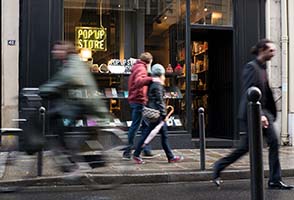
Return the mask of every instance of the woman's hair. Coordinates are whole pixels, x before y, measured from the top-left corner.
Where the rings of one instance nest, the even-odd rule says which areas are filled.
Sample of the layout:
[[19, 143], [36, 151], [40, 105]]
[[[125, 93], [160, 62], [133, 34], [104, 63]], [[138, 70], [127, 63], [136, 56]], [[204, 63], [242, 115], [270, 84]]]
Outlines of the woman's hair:
[[148, 64], [150, 63], [153, 58], [151, 54], [152, 53], [146, 52], [145, 52], [141, 54], [139, 58], [139, 59]]
[[259, 50], [265, 50], [269, 48], [267, 44], [269, 43], [273, 43], [274, 42], [268, 39], [264, 38], [265, 39], [261, 39], [256, 45], [251, 48], [251, 52], [252, 54], [257, 56], [259, 52]]
[[64, 49], [67, 53], [68, 54], [76, 54], [77, 52], [77, 51], [73, 43], [69, 41], [65, 41], [59, 40], [61, 41], [56, 41], [53, 46], [53, 49], [55, 45], [61, 45], [65, 48]]

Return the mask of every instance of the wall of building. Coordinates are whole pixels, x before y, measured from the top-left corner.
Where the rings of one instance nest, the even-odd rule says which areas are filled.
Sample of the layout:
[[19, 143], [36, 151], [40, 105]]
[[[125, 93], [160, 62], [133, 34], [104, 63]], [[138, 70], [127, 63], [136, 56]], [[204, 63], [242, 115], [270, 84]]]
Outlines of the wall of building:
[[288, 53], [289, 61], [289, 83], [288, 87], [289, 95], [289, 129], [290, 139], [293, 145], [294, 135], [294, 12], [293, 14], [294, 6], [294, 1], [292, 0], [288, 0], [288, 23], [289, 43], [289, 49]]
[[276, 123], [277, 130], [281, 137], [281, 143], [285, 145], [293, 145], [294, 133], [294, 63], [294, 13], [292, 12], [294, 9], [294, 1], [290, 0], [271, 0], [267, 2], [267, 37], [268, 37], [276, 42], [278, 50], [277, 55], [271, 63], [270, 78], [275, 95], [275, 99], [277, 99], [278, 112], [278, 119]]
[[280, 23], [281, 19], [280, 12], [280, 2], [275, 0], [269, 0], [271, 1], [267, 1], [266, 8], [266, 37], [270, 39], [275, 42], [277, 49], [277, 53], [275, 57], [274, 57], [269, 65], [268, 73], [271, 87], [274, 91], [275, 99], [280, 99], [277, 101], [277, 105], [279, 113], [281, 112], [281, 92], [280, 88], [281, 84], [281, 52], [280, 37], [281, 39], [280, 31], [275, 31], [277, 30], [281, 30], [281, 26]]
[[1, 82], [2, 90], [2, 100], [1, 104], [2, 114], [2, 127], [11, 127], [15, 126], [11, 120], [18, 117], [18, 95], [19, 85], [18, 81], [19, 59], [19, 0], [8, 0], [10, 1], [3, 0], [2, 3], [2, 51], [2, 61], [1, 65], [2, 71], [2, 84]]

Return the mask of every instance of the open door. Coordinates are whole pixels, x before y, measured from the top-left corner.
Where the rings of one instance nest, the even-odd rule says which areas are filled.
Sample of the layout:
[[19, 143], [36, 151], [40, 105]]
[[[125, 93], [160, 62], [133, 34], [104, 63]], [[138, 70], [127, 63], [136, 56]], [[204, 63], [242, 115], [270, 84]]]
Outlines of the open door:
[[193, 133], [195, 133], [194, 137], [198, 137], [198, 108], [202, 106], [205, 108], [206, 118], [206, 137], [213, 138], [233, 139], [234, 135], [233, 134], [233, 32], [232, 28], [196, 26], [192, 26], [191, 29], [192, 55], [192, 59], [191, 69], [193, 75], [193, 67], [195, 67], [194, 72], [195, 76], [191, 78], [192, 98], [193, 105], [192, 108], [194, 107], [193, 112], [194, 129]]

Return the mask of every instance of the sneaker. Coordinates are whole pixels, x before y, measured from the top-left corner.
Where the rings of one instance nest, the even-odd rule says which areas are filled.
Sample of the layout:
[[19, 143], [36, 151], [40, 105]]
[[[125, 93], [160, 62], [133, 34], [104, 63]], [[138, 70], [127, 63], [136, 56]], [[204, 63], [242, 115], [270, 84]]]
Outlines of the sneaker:
[[122, 159], [125, 160], [131, 160], [131, 153], [126, 151], [123, 153]]
[[144, 164], [145, 163], [143, 159], [141, 157], [133, 156], [133, 160], [137, 163], [135, 164]]
[[185, 158], [182, 156], [174, 156], [173, 158], [168, 160], [169, 163], [173, 163], [180, 162]]
[[223, 182], [219, 177], [215, 178], [214, 178], [210, 181], [213, 183], [218, 187], [216, 188], [220, 188], [220, 187]]

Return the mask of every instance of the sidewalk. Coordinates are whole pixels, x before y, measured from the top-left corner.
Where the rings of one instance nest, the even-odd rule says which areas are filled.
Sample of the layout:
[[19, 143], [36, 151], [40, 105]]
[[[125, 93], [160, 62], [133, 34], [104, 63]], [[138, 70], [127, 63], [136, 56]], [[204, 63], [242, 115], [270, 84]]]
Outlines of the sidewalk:
[[[200, 171], [200, 154], [199, 149], [174, 149], [174, 155], [184, 155], [184, 160], [180, 163], [168, 163], [163, 150], [155, 150], [152, 152], [158, 155], [154, 158], [144, 159], [146, 163], [141, 165], [135, 164], [133, 160], [129, 161], [122, 160], [122, 151], [117, 151], [111, 152], [107, 166], [95, 168], [89, 173], [96, 182], [112, 181], [113, 180], [123, 183], [149, 183], [187, 181], [207, 181], [211, 179], [212, 167], [213, 163], [220, 158], [229, 153], [233, 149], [206, 149], [206, 170]], [[19, 155], [18, 151], [9, 153], [6, 152], [0, 152], [0, 185], [13, 184], [36, 186], [46, 185], [50, 184], [59, 185], [78, 184], [64, 179], [64, 174], [59, 171], [51, 156], [51, 152], [44, 152], [43, 173], [42, 177], [37, 177], [37, 167], [36, 156]], [[222, 175], [222, 179], [238, 179], [250, 177], [249, 168], [249, 154], [227, 168]], [[282, 173], [283, 177], [290, 176], [294, 176], [294, 147], [280, 147], [280, 159], [283, 172]], [[266, 147], [263, 152], [265, 174], [267, 177], [268, 171], [268, 152]], [[11, 161], [6, 158], [15, 156], [17, 154], [17, 160]]]

